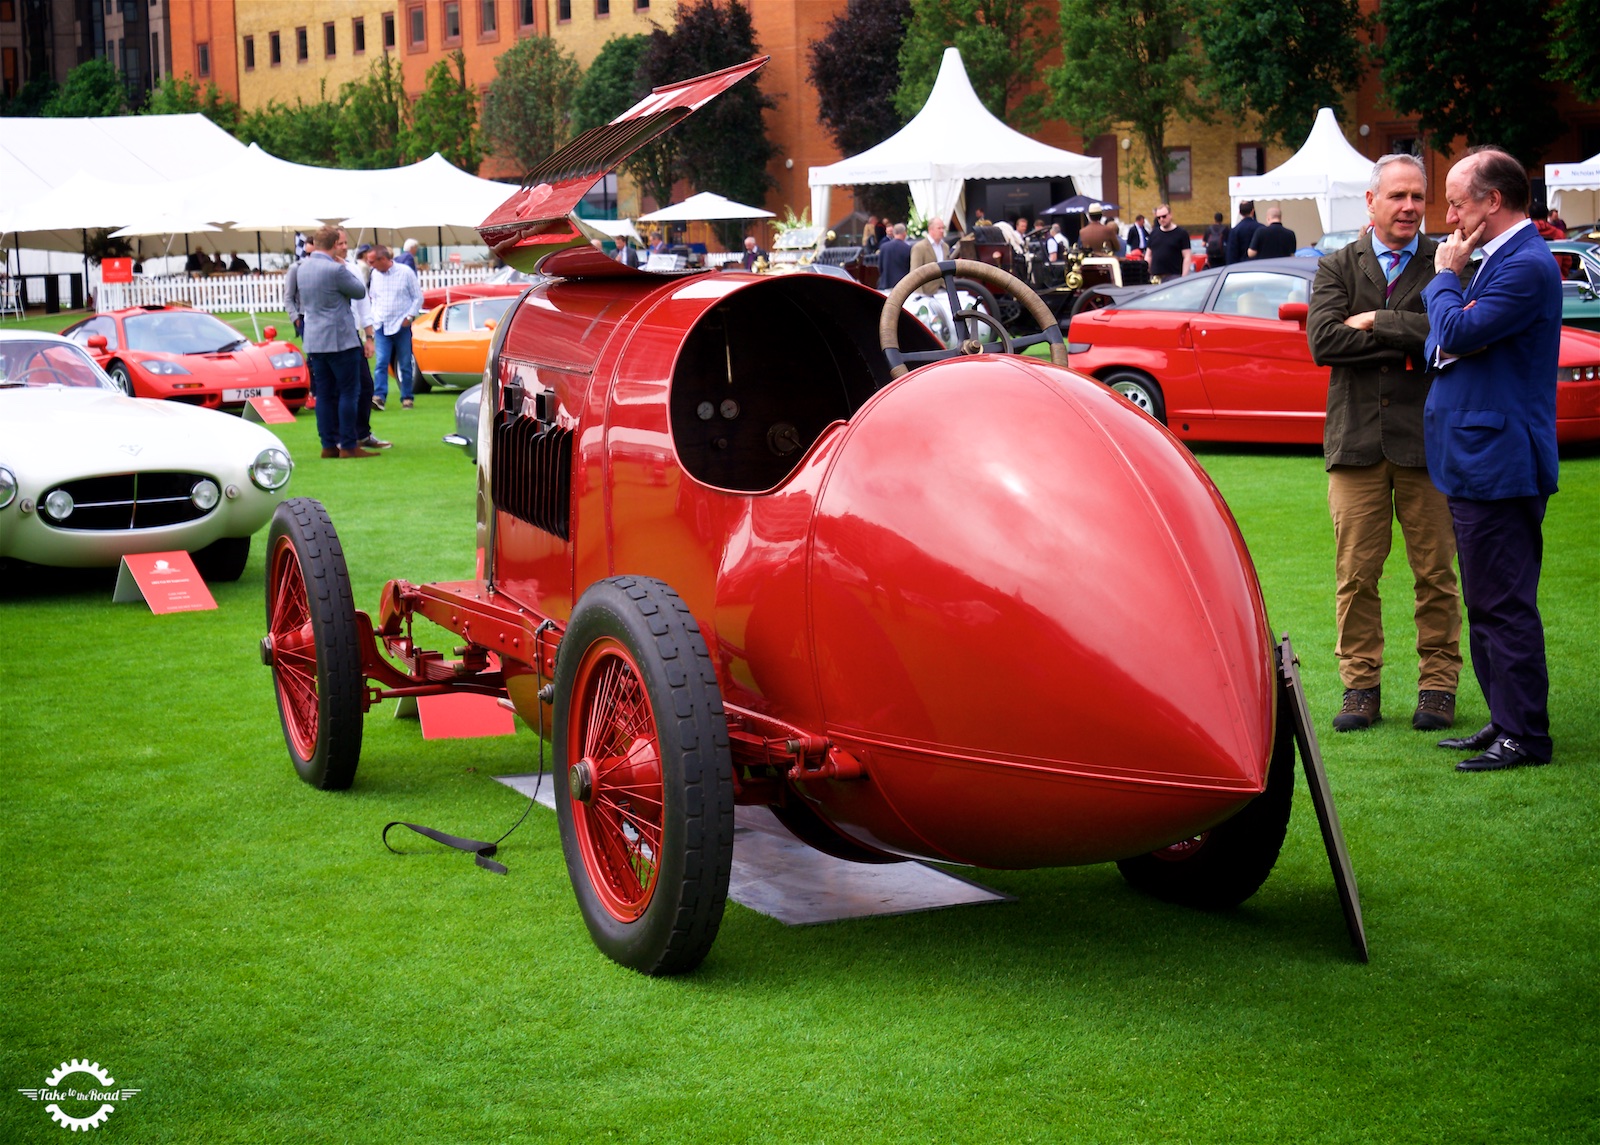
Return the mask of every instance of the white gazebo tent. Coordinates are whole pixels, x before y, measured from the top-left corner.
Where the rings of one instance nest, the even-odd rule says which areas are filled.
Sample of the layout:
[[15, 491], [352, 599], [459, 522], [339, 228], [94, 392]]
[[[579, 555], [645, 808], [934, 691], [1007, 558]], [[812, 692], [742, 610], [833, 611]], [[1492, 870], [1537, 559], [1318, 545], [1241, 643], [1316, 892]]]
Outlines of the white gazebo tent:
[[1557, 211], [1566, 220], [1575, 225], [1591, 223], [1600, 218], [1600, 153], [1579, 164], [1547, 164], [1545, 168], [1546, 198], [1552, 210]]
[[937, 79], [924, 106], [907, 125], [890, 138], [860, 154], [826, 166], [810, 168], [811, 217], [821, 222], [830, 218], [831, 187], [902, 182], [908, 184], [914, 204], [925, 218], [946, 217], [955, 212], [965, 219], [964, 184], [967, 179], [1072, 179], [1077, 192], [1099, 199], [1103, 196], [1101, 160], [1048, 146], [1010, 128], [982, 105], [971, 85], [957, 48], [946, 48]]
[[1266, 209], [1275, 206], [1282, 208], [1284, 225], [1295, 232], [1301, 246], [1313, 244], [1326, 232], [1361, 228], [1369, 221], [1364, 198], [1374, 164], [1349, 144], [1338, 126], [1332, 108], [1320, 108], [1306, 142], [1289, 160], [1263, 175], [1231, 177], [1228, 182], [1232, 214], [1236, 219], [1240, 202], [1254, 199], [1256, 219], [1265, 222]]
[[749, 220], [775, 217], [773, 212], [735, 202], [713, 192], [700, 192], [680, 202], [639, 217], [640, 222], [676, 222]]

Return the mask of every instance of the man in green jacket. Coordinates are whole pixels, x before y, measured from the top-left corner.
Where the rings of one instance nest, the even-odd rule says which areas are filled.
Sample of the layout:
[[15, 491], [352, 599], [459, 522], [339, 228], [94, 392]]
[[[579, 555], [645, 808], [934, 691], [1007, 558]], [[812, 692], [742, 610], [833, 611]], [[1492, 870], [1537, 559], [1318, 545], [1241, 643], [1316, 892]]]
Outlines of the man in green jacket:
[[1429, 478], [1423, 442], [1423, 410], [1430, 382], [1423, 359], [1428, 323], [1420, 291], [1430, 278], [1437, 244], [1421, 233], [1426, 191], [1425, 169], [1413, 155], [1388, 155], [1377, 161], [1366, 198], [1373, 227], [1356, 241], [1321, 259], [1309, 306], [1308, 337], [1314, 361], [1332, 367], [1325, 430], [1325, 455], [1336, 544], [1336, 654], [1345, 691], [1333, 725], [1340, 733], [1369, 727], [1381, 719], [1381, 674], [1384, 640], [1378, 583], [1391, 546], [1393, 519], [1399, 520], [1414, 580], [1420, 691], [1411, 724], [1420, 731], [1452, 726], [1460, 667], [1460, 596], [1454, 568], [1455, 540], [1448, 503]]

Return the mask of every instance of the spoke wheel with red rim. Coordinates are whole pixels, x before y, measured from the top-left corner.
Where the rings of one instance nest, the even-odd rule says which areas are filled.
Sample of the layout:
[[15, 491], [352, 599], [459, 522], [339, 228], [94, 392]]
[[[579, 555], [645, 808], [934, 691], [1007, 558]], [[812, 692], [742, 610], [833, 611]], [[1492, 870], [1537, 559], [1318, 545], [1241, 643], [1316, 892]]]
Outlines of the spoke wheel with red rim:
[[286, 744], [297, 772], [304, 781], [323, 790], [343, 790], [352, 784], [361, 749], [364, 685], [353, 597], [337, 535], [323, 506], [311, 498], [296, 498], [283, 502], [274, 513], [267, 544], [266, 604], [267, 634], [261, 645], [263, 662], [271, 667]]
[[692, 614], [670, 587], [647, 577], [617, 577], [595, 583], [580, 599], [562, 640], [555, 676], [555, 786], [563, 851], [583, 918], [598, 948], [619, 963], [648, 974], [680, 973], [698, 966], [712, 945], [724, 910], [732, 855], [733, 823], [732, 773], [725, 717], [710, 655]]
[[1192, 838], [1181, 840], [1153, 852], [1118, 861], [1118, 868], [1133, 887], [1164, 900], [1202, 909], [1227, 909], [1240, 905], [1257, 891], [1273, 869], [1285, 838], [1293, 795], [1296, 752], [1292, 716], [1286, 704], [1287, 693], [1281, 689], [1276, 734], [1266, 790], [1228, 820]]

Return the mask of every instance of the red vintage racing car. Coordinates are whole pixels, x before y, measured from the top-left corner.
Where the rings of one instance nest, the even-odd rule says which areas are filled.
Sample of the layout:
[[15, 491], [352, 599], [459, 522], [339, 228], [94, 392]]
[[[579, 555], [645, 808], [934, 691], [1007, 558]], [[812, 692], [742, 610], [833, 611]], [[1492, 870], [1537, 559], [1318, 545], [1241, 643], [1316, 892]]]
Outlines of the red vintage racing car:
[[[553, 277], [529, 289], [494, 332], [483, 395], [478, 454], [480, 575], [457, 583], [387, 583], [374, 618], [356, 610], [334, 526], [318, 503], [300, 498], [280, 508], [269, 537], [264, 662], [270, 665], [290, 755], [302, 778], [319, 788], [348, 788], [357, 770], [364, 710], [385, 697], [465, 690], [507, 697], [530, 726], [551, 731], [561, 841], [580, 908], [595, 943], [614, 960], [647, 973], [684, 972], [705, 957], [722, 919], [731, 863], [735, 803], [765, 805], [800, 839], [830, 854], [873, 864], [915, 857], [1004, 869], [1116, 861], [1134, 885], [1183, 903], [1230, 907], [1254, 893], [1274, 865], [1288, 822], [1298, 721], [1247, 549], [1219, 493], [1181, 443], [1106, 387], [1067, 371], [1059, 327], [1028, 286], [983, 264], [953, 261], [913, 274], [890, 296], [826, 275], [647, 274], [596, 253], [565, 217], [585, 189], [636, 146], [761, 65], [759, 61], [657, 91], [614, 124], [588, 132], [538, 168], [481, 230], [502, 259]], [[901, 307], [917, 284], [962, 275], [1011, 292], [1037, 315], [1055, 364], [1007, 353], [1023, 343], [976, 337], [985, 317], [966, 313], [962, 345], [948, 350]], [[455, 658], [419, 646], [412, 631], [423, 616], [465, 641]]]

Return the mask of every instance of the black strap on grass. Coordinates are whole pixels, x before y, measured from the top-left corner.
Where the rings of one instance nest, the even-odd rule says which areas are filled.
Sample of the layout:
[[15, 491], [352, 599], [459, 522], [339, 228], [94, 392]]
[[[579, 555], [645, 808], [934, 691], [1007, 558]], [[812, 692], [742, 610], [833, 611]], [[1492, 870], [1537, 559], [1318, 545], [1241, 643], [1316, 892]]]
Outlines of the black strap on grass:
[[[496, 854], [499, 845], [525, 821], [537, 799], [545, 770], [545, 737], [539, 735], [539, 764], [534, 792], [516, 823], [492, 843], [453, 835], [432, 828], [403, 821], [392, 821], [384, 826], [381, 837], [385, 847], [395, 854], [405, 854], [388, 843], [387, 835], [392, 826], [403, 826], [448, 847], [474, 854], [476, 866], [503, 876], [509, 873], [506, 865], [490, 857]], [[548, 618], [537, 627], [534, 634], [535, 670], [539, 672], [537, 651], [539, 637], [555, 624]]]

